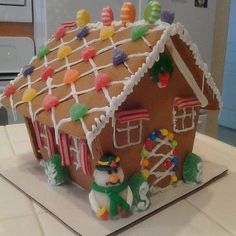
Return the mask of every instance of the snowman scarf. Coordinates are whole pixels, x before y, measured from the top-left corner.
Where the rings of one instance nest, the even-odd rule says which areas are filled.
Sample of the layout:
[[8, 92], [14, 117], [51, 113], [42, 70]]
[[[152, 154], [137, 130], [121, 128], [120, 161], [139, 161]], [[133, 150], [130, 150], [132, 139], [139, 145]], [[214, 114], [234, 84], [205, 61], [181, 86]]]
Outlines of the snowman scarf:
[[110, 208], [109, 210], [110, 214], [114, 216], [118, 214], [118, 206], [126, 211], [129, 211], [130, 207], [128, 204], [119, 194], [120, 193], [126, 189], [127, 189], [128, 185], [129, 184], [125, 181], [119, 185], [110, 187], [106, 187], [98, 185], [94, 182], [93, 181], [92, 188], [92, 189], [98, 192], [103, 193], [108, 195], [110, 202]]

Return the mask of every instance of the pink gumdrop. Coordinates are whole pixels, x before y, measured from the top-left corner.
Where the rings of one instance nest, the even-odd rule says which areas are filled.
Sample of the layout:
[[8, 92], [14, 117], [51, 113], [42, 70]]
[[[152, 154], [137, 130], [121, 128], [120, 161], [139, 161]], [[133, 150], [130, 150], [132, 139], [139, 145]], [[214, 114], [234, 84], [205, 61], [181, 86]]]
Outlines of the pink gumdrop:
[[4, 88], [3, 93], [5, 96], [9, 97], [15, 93], [16, 91], [16, 86], [14, 84], [10, 84], [8, 85]]
[[82, 53], [82, 56], [85, 62], [90, 61], [88, 60], [96, 56], [96, 49], [93, 47], [89, 47], [84, 49], [83, 49], [81, 53]]
[[95, 81], [95, 86], [97, 91], [98, 91], [107, 86], [111, 81], [112, 80], [111, 77], [106, 74], [102, 73], [100, 73], [96, 76]]
[[110, 26], [112, 23], [114, 19], [114, 16], [112, 8], [108, 7], [104, 7], [102, 10], [102, 22], [104, 26]]
[[66, 31], [65, 27], [61, 25], [62, 26], [57, 27], [56, 32], [55, 30], [54, 36], [56, 40], [59, 40], [65, 35]]
[[42, 80], [47, 80], [48, 78], [53, 76], [54, 74], [54, 69], [50, 67], [46, 67], [42, 69], [40, 73], [40, 76]]
[[59, 103], [59, 101], [57, 97], [53, 95], [50, 94], [44, 97], [46, 98], [43, 99], [43, 103], [42, 105], [45, 111], [48, 111], [52, 108], [58, 105]]

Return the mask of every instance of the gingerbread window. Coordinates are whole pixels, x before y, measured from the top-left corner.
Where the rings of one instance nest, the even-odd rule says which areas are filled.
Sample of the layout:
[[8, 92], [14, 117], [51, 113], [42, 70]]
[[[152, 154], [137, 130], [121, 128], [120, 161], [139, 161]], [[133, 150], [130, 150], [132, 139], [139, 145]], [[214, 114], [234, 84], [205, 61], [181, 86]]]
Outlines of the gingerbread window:
[[173, 112], [173, 131], [177, 133], [186, 132], [194, 129], [195, 127], [197, 115], [201, 105], [198, 99], [195, 97], [181, 98], [177, 97], [174, 101]]
[[113, 119], [113, 143], [114, 147], [119, 149], [136, 145], [140, 143], [141, 141], [142, 135], [143, 121], [145, 120], [149, 120], [149, 114], [147, 110], [145, 109], [135, 109], [137, 110], [121, 111], [116, 112], [115, 116]]

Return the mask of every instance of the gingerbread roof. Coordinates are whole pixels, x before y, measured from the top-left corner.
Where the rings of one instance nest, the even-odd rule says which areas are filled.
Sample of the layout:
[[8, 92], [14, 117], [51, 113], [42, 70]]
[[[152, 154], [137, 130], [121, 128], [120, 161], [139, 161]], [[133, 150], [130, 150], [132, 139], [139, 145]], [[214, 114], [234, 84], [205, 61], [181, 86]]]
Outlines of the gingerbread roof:
[[[54, 36], [45, 44], [50, 49], [50, 53], [41, 59], [34, 57], [30, 62], [35, 68], [32, 74], [25, 77], [22, 75], [22, 71], [12, 83], [16, 86], [16, 91], [12, 96], [8, 97], [2, 95], [1, 100], [6, 107], [10, 107], [33, 120], [37, 120], [47, 125], [55, 127], [56, 133], [60, 130], [86, 139], [90, 145], [94, 139], [101, 131], [117, 109], [126, 99], [129, 94], [133, 92], [133, 87], [138, 84], [145, 73], [153, 66], [154, 62], [158, 60], [159, 56], [166, 48], [171, 51], [176, 58], [181, 57], [181, 52], [189, 57], [186, 63], [183, 73], [188, 73], [189, 67], [195, 76], [186, 79], [201, 103], [202, 107], [210, 108], [221, 107], [221, 103], [220, 94], [216, 87], [213, 79], [208, 70], [207, 66], [202, 60], [197, 47], [191, 40], [187, 30], [179, 23], [170, 25], [166, 23], [160, 22], [155, 25], [148, 25], [148, 31], [144, 38], [134, 41], [131, 38], [131, 31], [133, 26], [142, 23], [138, 22], [133, 24], [129, 24], [125, 27], [120, 23], [114, 21], [115, 34], [107, 40], [101, 40], [99, 35], [102, 23], [88, 24], [89, 34], [84, 38], [80, 40], [76, 37], [78, 29], [77, 27], [67, 29], [65, 35], [60, 40], [56, 40]], [[74, 103], [86, 104], [89, 109], [87, 115], [77, 121], [72, 121], [70, 115], [70, 108]], [[96, 90], [94, 78], [99, 73], [107, 73], [112, 79], [111, 83], [99, 91]], [[127, 62], [114, 66], [112, 62], [112, 53], [117, 47], [122, 49], [127, 55]], [[42, 106], [43, 99], [50, 93], [59, 99], [59, 104], [54, 108], [46, 112]], [[63, 80], [65, 72], [68, 68], [78, 70], [81, 77], [72, 84], [64, 84]], [[97, 52], [95, 57], [87, 62], [82, 59], [81, 52], [84, 47], [93, 46]], [[40, 78], [40, 71], [46, 66], [51, 66], [55, 71], [55, 75], [49, 80], [45, 81]], [[72, 50], [70, 55], [61, 60], [57, 58], [57, 53], [60, 45], [70, 46]], [[32, 101], [23, 103], [22, 98], [24, 91], [29, 88], [36, 89], [36, 95]], [[177, 41], [182, 42], [177, 46]]]

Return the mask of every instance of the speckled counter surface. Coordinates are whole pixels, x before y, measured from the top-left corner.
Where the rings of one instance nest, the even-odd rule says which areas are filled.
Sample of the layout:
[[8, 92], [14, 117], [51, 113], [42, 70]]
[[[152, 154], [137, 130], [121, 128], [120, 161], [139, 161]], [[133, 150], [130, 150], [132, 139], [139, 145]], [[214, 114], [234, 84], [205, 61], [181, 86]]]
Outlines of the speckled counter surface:
[[[204, 159], [228, 166], [230, 170], [228, 175], [218, 180], [202, 190], [153, 216], [146, 220], [122, 233], [124, 235], [182, 235], [236, 235], [236, 226], [235, 222], [236, 216], [236, 206], [235, 202], [236, 196], [236, 190], [235, 186], [236, 176], [236, 148], [230, 146], [203, 135], [197, 134], [195, 145], [195, 152], [201, 155]], [[5, 180], [0, 177], [0, 236], [29, 235], [58, 235], [75, 235], [59, 221], [44, 210]], [[5, 164], [9, 163], [10, 159], [17, 156], [17, 158], [30, 154], [31, 149], [26, 129], [24, 125], [10, 125], [12, 126], [0, 127], [0, 158]]]

